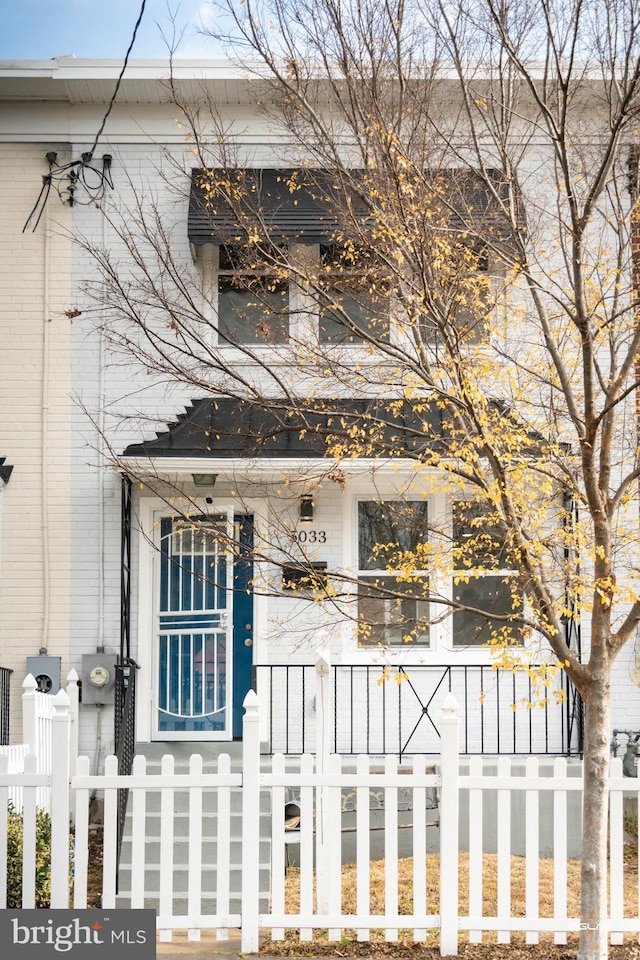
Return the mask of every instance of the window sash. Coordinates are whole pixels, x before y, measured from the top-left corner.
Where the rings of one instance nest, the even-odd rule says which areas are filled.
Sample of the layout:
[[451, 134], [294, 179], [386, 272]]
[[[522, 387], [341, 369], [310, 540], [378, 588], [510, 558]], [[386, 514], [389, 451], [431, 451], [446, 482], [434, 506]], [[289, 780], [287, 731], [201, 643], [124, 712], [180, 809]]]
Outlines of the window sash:
[[218, 330], [222, 339], [240, 343], [252, 344], [285, 342], [289, 336], [289, 297], [288, 284], [265, 276], [243, 276], [240, 283], [236, 277], [218, 273]]
[[[429, 645], [429, 578], [427, 569], [411, 570], [411, 580], [407, 580], [406, 573], [390, 568], [394, 558], [407, 553], [415, 553], [428, 539], [428, 501], [376, 501], [360, 500], [358, 504], [358, 633], [360, 646], [414, 644]], [[385, 565], [385, 556], [391, 561]]]
[[410, 583], [393, 574], [383, 576], [360, 574], [358, 588], [358, 639], [361, 646], [429, 645], [429, 580], [426, 574], [418, 574]]
[[[471, 571], [464, 571], [464, 581], [455, 582], [456, 577], [454, 573], [453, 596], [454, 602], [506, 616], [521, 613], [525, 605], [523, 597], [515, 592], [508, 571], [475, 576]], [[486, 616], [466, 610], [455, 610], [452, 617], [453, 647], [479, 646], [502, 640], [518, 644], [523, 643], [515, 624], [501, 620], [492, 620], [491, 616]]]
[[[368, 259], [360, 263], [358, 250], [347, 245], [331, 244], [318, 247], [318, 259], [322, 269], [319, 279], [319, 289], [317, 296], [319, 328], [319, 339], [321, 343], [362, 343], [370, 335], [383, 342], [389, 342], [390, 304], [388, 295], [382, 289], [377, 292], [370, 289], [374, 276], [371, 271], [374, 266]], [[375, 283], [380, 284], [377, 273]]]
[[376, 570], [382, 572], [397, 565], [386, 563], [385, 558], [400, 554], [415, 552], [428, 540], [428, 501], [359, 500], [358, 505], [358, 569], [362, 571]]
[[[377, 299], [365, 290], [360, 291], [345, 289], [346, 285], [329, 286], [323, 293], [322, 301], [326, 301], [326, 307], [319, 301], [319, 338], [322, 343], [342, 344], [347, 343], [361, 343], [371, 336], [382, 342], [389, 342], [389, 301], [384, 298]], [[351, 329], [350, 323], [357, 329]]]

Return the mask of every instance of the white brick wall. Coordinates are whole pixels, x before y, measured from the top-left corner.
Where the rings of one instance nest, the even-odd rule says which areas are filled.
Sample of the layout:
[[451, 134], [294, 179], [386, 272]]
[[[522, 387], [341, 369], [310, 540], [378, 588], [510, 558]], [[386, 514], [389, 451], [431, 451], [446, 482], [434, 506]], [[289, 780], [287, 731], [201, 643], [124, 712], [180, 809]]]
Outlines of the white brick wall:
[[[53, 146], [49, 144], [0, 144], [0, 209], [3, 213], [0, 234], [0, 328], [1, 332], [0, 373], [2, 412], [0, 419], [0, 450], [15, 470], [4, 492], [2, 539], [2, 578], [0, 582], [0, 663], [13, 669], [11, 726], [13, 740], [20, 736], [20, 697], [26, 655], [35, 655], [44, 643], [52, 656], [62, 656], [63, 677], [68, 667], [71, 514], [70, 485], [71, 418], [69, 364], [70, 322], [63, 312], [71, 306], [71, 246], [65, 232], [70, 224], [69, 212], [54, 198], [36, 233], [22, 233], [23, 226], [40, 189], [42, 175], [48, 170], [43, 154]], [[48, 603], [45, 608], [45, 565], [48, 552]], [[48, 451], [43, 470], [43, 427], [46, 432]], [[46, 282], [45, 253], [48, 249], [48, 287]], [[45, 342], [48, 371], [45, 375]]]

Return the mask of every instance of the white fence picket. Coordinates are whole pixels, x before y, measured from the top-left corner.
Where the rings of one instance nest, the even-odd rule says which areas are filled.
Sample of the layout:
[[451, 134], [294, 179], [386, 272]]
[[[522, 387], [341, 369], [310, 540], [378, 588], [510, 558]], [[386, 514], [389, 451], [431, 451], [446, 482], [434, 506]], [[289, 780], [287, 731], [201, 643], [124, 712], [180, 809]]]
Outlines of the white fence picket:
[[[311, 915], [313, 911], [314, 864], [313, 860], [314, 848], [313, 836], [314, 824], [314, 799], [313, 786], [309, 783], [300, 786], [300, 911], [302, 915]], [[311, 755], [305, 754], [300, 759], [300, 772], [303, 778], [308, 778], [312, 782], [314, 767], [314, 760]], [[313, 937], [313, 928], [301, 925], [300, 932], [300, 940], [309, 942]]]
[[[364, 917], [370, 913], [370, 792], [367, 776], [369, 771], [369, 757], [360, 755], [357, 759], [356, 816], [356, 886], [357, 914]], [[358, 925], [357, 934], [358, 941], [368, 941], [370, 937], [370, 927]], [[359, 785], [364, 778], [367, 786]]]
[[70, 702], [66, 691], [61, 689], [53, 698], [53, 714], [51, 721], [50, 793], [51, 797], [51, 896], [50, 901], [52, 909], [66, 909], [69, 905], [69, 830], [71, 811], [69, 788], [70, 772]]
[[[194, 786], [189, 789], [188, 798], [189, 821], [188, 836], [188, 882], [187, 911], [189, 918], [201, 915], [202, 910], [202, 868], [203, 864], [202, 853], [202, 825], [203, 791], [201, 786]], [[189, 766], [189, 775], [196, 779], [200, 777], [203, 768], [202, 755], [195, 754], [190, 757]], [[194, 942], [200, 941], [201, 935], [199, 927], [188, 926], [188, 940]], [[218, 831], [218, 844], [220, 848], [220, 831]], [[224, 758], [220, 756], [219, 762]]]
[[[502, 788], [497, 790], [497, 912], [498, 918], [509, 918], [511, 905], [511, 791], [507, 788]], [[509, 778], [511, 771], [511, 760], [507, 757], [500, 757], [498, 763], [498, 777]], [[509, 943], [511, 938], [508, 923], [503, 928], [498, 930], [497, 942], [501, 944]]]
[[[36, 825], [37, 793], [40, 788], [32, 785], [25, 785], [23, 789], [23, 847], [22, 870], [22, 907], [26, 909], [33, 909], [35, 905], [35, 899], [36, 885], [35, 881], [36, 861]], [[25, 757], [24, 772], [25, 780], [38, 773], [38, 758], [30, 754]]]
[[[230, 904], [231, 833], [231, 785], [220, 785], [217, 789], [216, 878], [216, 897], [217, 913], [224, 923], [217, 929], [217, 940], [228, 940]], [[228, 778], [231, 771], [231, 762], [229, 754], [222, 754], [218, 759], [217, 772], [223, 778]]]
[[[147, 816], [146, 818], [147, 791], [139, 788], [130, 789], [129, 800], [131, 812], [131, 905], [132, 909], [140, 909], [144, 907], [144, 885], [146, 850]], [[146, 777], [147, 762], [144, 756], [139, 755], [134, 758], [132, 769], [133, 776]]]
[[[398, 788], [394, 786], [385, 786], [384, 795], [384, 815], [385, 901], [385, 912], [388, 917], [397, 916], [398, 912]], [[385, 761], [385, 775], [392, 776], [396, 771], [396, 762], [394, 756], [386, 756]], [[385, 930], [385, 938], [387, 942], [398, 941], [398, 929], [392, 927]]]
[[[51, 724], [53, 716], [53, 697], [49, 694], [42, 693], [37, 690], [37, 683], [32, 675], [28, 674], [22, 684], [23, 734], [28, 752], [38, 758], [37, 767], [37, 773], [47, 774], [51, 772]], [[50, 813], [50, 797], [48, 789], [43, 786], [38, 789], [36, 803], [42, 809]]]
[[[412, 804], [414, 812], [412, 846], [413, 869], [412, 878], [413, 889], [412, 898], [412, 906], [414, 915], [427, 914], [427, 875], [426, 868], [427, 864], [426, 845], [426, 801], [427, 797], [426, 788], [421, 786], [417, 786], [413, 788]], [[414, 757], [412, 768], [413, 778], [425, 775], [425, 757]], [[415, 942], [424, 942], [426, 938], [426, 926], [419, 926], [413, 928], [413, 938]]]
[[[623, 810], [623, 791], [612, 786], [617, 778], [622, 783], [623, 773], [622, 760], [618, 758], [612, 758], [610, 764], [610, 775], [612, 782], [609, 793], [609, 858], [610, 902], [609, 913], [612, 921], [622, 919], [624, 902], [623, 865], [624, 841]], [[623, 943], [623, 933], [619, 930], [612, 930], [610, 937], [611, 944], [619, 945]]]
[[[282, 754], [277, 754], [272, 757], [272, 772], [276, 778], [280, 776], [281, 782], [273, 786], [272, 791], [271, 857], [271, 907], [273, 915], [283, 915], [285, 911], [285, 872], [286, 868], [285, 825], [285, 790], [284, 783], [285, 759]], [[278, 926], [271, 929], [271, 936], [274, 941], [282, 941], [285, 936], [285, 928]], [[298, 838], [300, 833], [299, 829], [295, 832]]]
[[[340, 915], [342, 900], [342, 831], [334, 828], [329, 830], [326, 840], [328, 846], [327, 857], [328, 907], [330, 914]], [[340, 824], [342, 816], [340, 787], [329, 786], [326, 791], [325, 798], [325, 811], [328, 825]], [[341, 756], [333, 755], [328, 760], [328, 775], [339, 776], [342, 770]], [[333, 942], [340, 941], [342, 934], [342, 928], [338, 926], [328, 928], [328, 939]]]
[[[107, 786], [104, 791], [103, 824], [103, 866], [102, 889], [102, 909], [114, 909], [116, 904], [117, 862], [117, 827], [118, 791], [115, 786]], [[110, 756], [105, 759], [105, 778], [118, 776], [118, 762], [116, 756]]]
[[[525, 902], [526, 916], [532, 926], [526, 930], [526, 944], [536, 944], [540, 941], [536, 925], [539, 915], [539, 792], [535, 789], [527, 789], [525, 793]], [[531, 757], [526, 759], [525, 774], [526, 779], [532, 781], [537, 780], [539, 766], [537, 758]]]
[[445, 697], [442, 708], [441, 735], [440, 842], [440, 891], [446, 891], [446, 897], [440, 897], [440, 952], [446, 956], [456, 955], [458, 950], [459, 874], [459, 735], [456, 700], [450, 691]]
[[[160, 858], [159, 881], [159, 919], [158, 924], [160, 942], [172, 942], [172, 927], [163, 923], [164, 919], [173, 916], [173, 886], [174, 846], [174, 787], [169, 785], [161, 787], [160, 796], [161, 819], [160, 826]], [[167, 783], [174, 777], [174, 757], [170, 755], [164, 755], [161, 761], [161, 774]]]
[[[483, 911], [483, 789], [473, 788], [469, 790], [469, 848], [468, 852], [469, 890], [469, 916], [482, 916]], [[478, 778], [482, 777], [482, 757], [473, 757], [470, 761], [470, 776]], [[482, 929], [469, 931], [469, 943], [481, 943], [483, 938]]]
[[[553, 838], [554, 906], [554, 916], [562, 920], [566, 919], [567, 913], [567, 791], [554, 787], [553, 794]], [[565, 758], [555, 758], [553, 769], [553, 775], [556, 781], [567, 776], [567, 763]], [[567, 941], [566, 930], [559, 930], [554, 933], [554, 943], [564, 945]]]

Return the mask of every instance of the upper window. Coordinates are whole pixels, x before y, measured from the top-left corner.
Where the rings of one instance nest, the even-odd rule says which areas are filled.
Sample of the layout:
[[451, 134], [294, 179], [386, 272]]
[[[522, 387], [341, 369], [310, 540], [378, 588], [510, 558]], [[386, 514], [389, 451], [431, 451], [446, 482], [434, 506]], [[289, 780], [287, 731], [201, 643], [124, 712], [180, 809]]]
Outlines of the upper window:
[[503, 618], [519, 616], [523, 608], [523, 597], [508, 556], [504, 540], [496, 523], [491, 521], [477, 501], [458, 501], [453, 504], [453, 531], [454, 555], [453, 600], [467, 608], [453, 613], [453, 646], [477, 646], [502, 640], [521, 642], [517, 624]]
[[348, 244], [342, 245], [320, 245], [320, 272], [318, 281], [319, 336], [321, 342], [338, 344], [359, 343], [370, 337], [383, 342], [389, 341], [389, 298], [379, 274], [362, 251]]
[[358, 505], [358, 631], [360, 645], [429, 644], [429, 584], [427, 568], [428, 542], [428, 509], [426, 501], [360, 501]]
[[278, 277], [263, 264], [252, 262], [247, 252], [231, 247], [221, 247], [219, 251], [218, 284], [218, 330], [221, 343], [268, 344], [285, 342], [289, 335], [289, 302], [287, 282]]
[[424, 339], [437, 341], [446, 335], [458, 342], [472, 344], [480, 342], [486, 335], [488, 320], [492, 309], [491, 282], [489, 271], [489, 261], [485, 253], [472, 250], [463, 250], [460, 255], [460, 262], [454, 275], [443, 272], [441, 283], [430, 290], [429, 302], [430, 312], [423, 322], [422, 327]]

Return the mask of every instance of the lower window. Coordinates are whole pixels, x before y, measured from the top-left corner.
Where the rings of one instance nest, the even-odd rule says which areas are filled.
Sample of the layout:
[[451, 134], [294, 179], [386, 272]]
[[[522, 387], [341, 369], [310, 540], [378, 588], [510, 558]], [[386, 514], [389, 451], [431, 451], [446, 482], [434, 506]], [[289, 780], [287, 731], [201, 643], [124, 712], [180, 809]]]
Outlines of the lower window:
[[378, 576], [369, 583], [365, 581], [359, 585], [358, 598], [358, 622], [359, 642], [364, 645], [428, 644], [429, 640], [428, 621], [429, 614], [428, 581], [425, 577], [413, 583], [403, 582], [392, 576]]
[[504, 620], [492, 619], [491, 614], [502, 617], [514, 616], [521, 612], [523, 607], [522, 597], [514, 590], [512, 582], [503, 576], [475, 576], [471, 575], [469, 582], [454, 584], [453, 593], [454, 601], [470, 608], [485, 611], [487, 615], [475, 613], [470, 609], [456, 610], [453, 615], [453, 638], [454, 646], [477, 646], [505, 640], [512, 642], [520, 642], [520, 637], [515, 625]]
[[429, 580], [426, 561], [429, 544], [428, 506], [426, 501], [390, 501], [381, 500], [358, 502], [358, 640], [361, 645], [429, 644]]

